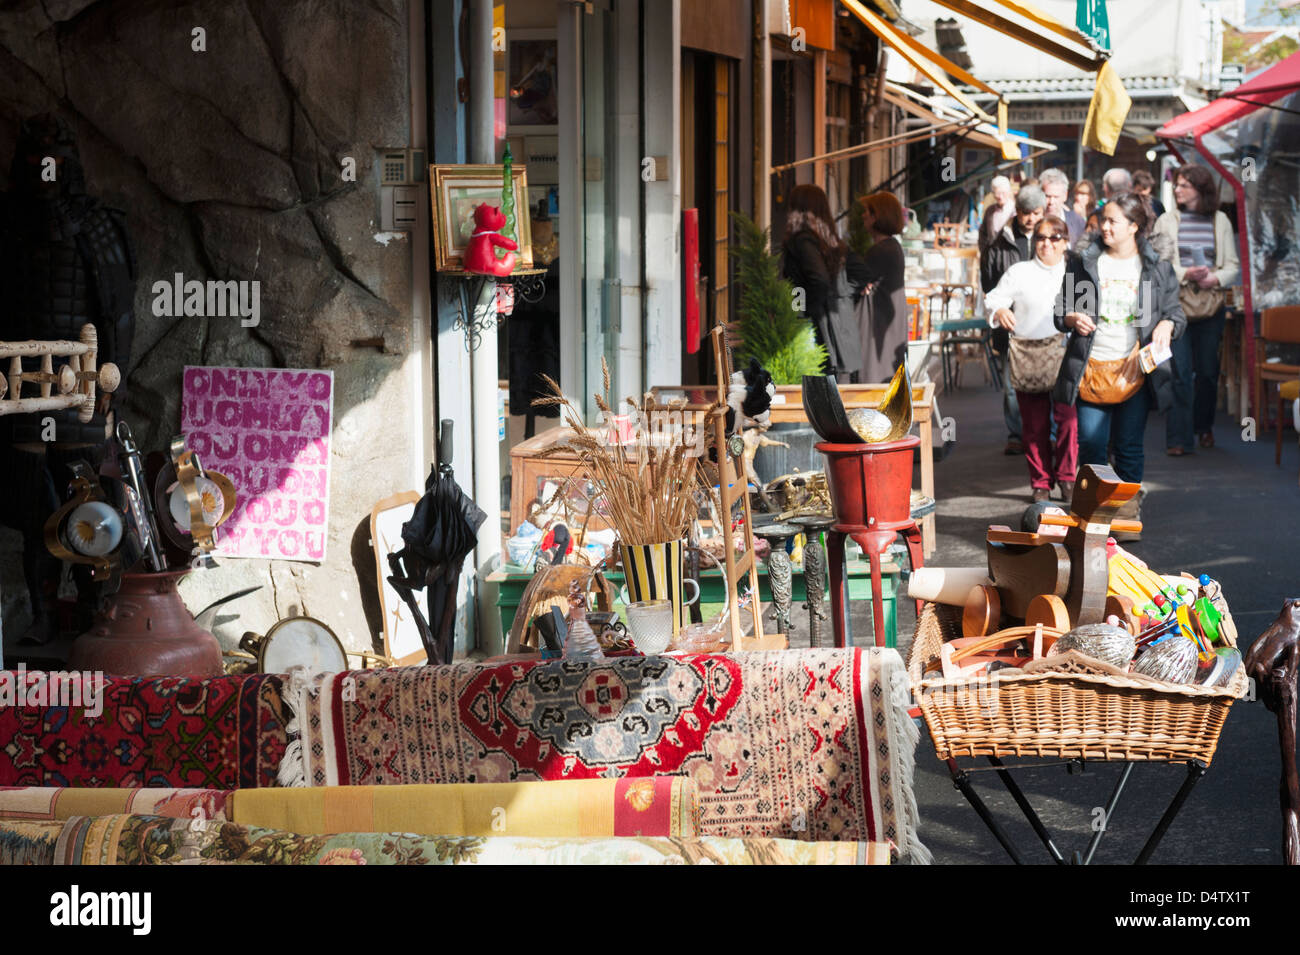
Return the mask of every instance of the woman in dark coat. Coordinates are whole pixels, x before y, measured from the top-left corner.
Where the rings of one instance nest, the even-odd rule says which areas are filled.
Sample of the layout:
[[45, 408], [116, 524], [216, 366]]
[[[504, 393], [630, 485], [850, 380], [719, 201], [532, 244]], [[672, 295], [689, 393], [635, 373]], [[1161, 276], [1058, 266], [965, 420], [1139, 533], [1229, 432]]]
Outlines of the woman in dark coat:
[[864, 223], [873, 240], [873, 245], [864, 257], [862, 276], [871, 284], [871, 307], [867, 312], [868, 319], [861, 329], [863, 352], [861, 382], [869, 383], [889, 380], [906, 359], [908, 335], [907, 307], [904, 281], [905, 263], [903, 250], [897, 237], [905, 226], [905, 215], [902, 205], [891, 192], [877, 192], [862, 199]]
[[[1107, 464], [1107, 445], [1113, 446], [1114, 469], [1122, 481], [1141, 483], [1144, 475], [1144, 440], [1146, 419], [1152, 406], [1165, 411], [1174, 401], [1170, 362], [1159, 363], [1134, 393], [1118, 403], [1097, 403], [1080, 397], [1080, 386], [1090, 362], [1116, 362], [1149, 343], [1168, 350], [1171, 340], [1183, 334], [1187, 324], [1179, 300], [1179, 284], [1171, 264], [1160, 259], [1147, 240], [1150, 208], [1142, 198], [1130, 193], [1112, 199], [1101, 209], [1100, 239], [1069, 259], [1055, 310], [1056, 328], [1070, 333], [1052, 398], [1060, 404], [1077, 403], [1079, 464]], [[1120, 516], [1140, 518], [1140, 497], [1135, 497], [1120, 510]]]
[[852, 252], [837, 234], [826, 195], [820, 187], [812, 184], [795, 186], [789, 195], [785, 242], [783, 248], [783, 274], [802, 295], [805, 315], [812, 322], [819, 343], [826, 347], [829, 356], [827, 373], [835, 373], [843, 382], [860, 379], [862, 346], [853, 307], [868, 280], [865, 276], [862, 258]]

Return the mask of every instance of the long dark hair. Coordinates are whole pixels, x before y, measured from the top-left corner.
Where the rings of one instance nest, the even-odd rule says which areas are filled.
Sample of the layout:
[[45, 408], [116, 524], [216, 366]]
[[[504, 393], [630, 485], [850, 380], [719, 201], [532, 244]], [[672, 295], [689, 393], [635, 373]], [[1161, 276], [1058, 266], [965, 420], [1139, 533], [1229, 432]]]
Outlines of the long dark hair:
[[1213, 218], [1219, 207], [1219, 191], [1217, 183], [1209, 170], [1200, 165], [1189, 164], [1181, 167], [1175, 173], [1175, 184], [1180, 177], [1196, 189], [1198, 195], [1197, 214]]
[[1151, 225], [1151, 208], [1148, 202], [1140, 195], [1130, 192], [1109, 199], [1106, 204], [1116, 204], [1127, 220], [1137, 225], [1138, 229], [1135, 238], [1140, 239], [1145, 238]]
[[827, 196], [821, 188], [814, 184], [801, 184], [791, 190], [787, 203], [787, 231], [789, 235], [805, 229], [811, 232], [826, 263], [828, 272], [833, 277], [838, 274], [846, 253], [846, 247], [838, 236]]

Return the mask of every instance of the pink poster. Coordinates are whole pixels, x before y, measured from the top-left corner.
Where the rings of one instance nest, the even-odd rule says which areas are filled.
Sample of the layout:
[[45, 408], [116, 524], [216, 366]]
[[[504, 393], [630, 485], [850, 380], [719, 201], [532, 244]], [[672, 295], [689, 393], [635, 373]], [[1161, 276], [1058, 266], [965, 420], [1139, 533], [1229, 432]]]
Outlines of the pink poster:
[[218, 556], [309, 561], [324, 561], [326, 548], [333, 379], [331, 371], [186, 366], [184, 370], [181, 429], [203, 466], [228, 476], [237, 490], [237, 504], [231, 519], [219, 530]]

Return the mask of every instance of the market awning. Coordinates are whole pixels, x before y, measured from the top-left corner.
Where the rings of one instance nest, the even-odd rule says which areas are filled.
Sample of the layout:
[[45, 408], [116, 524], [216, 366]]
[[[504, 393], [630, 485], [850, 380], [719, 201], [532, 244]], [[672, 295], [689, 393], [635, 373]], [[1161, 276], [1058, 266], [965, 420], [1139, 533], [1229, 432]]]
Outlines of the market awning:
[[925, 96], [892, 81], [885, 81], [881, 95], [882, 99], [918, 118], [926, 120], [939, 130], [948, 131], [965, 126], [970, 126], [971, 130], [964, 139], [969, 143], [1001, 151], [1005, 143], [1016, 147], [1026, 144], [1033, 152], [1049, 151], [1055, 148], [1052, 144], [1035, 140], [1015, 131], [1008, 130], [1004, 139], [998, 139], [998, 130], [979, 119], [935, 98]]
[[[1122, 81], [1109, 62], [1110, 51], [1098, 43], [1094, 35], [1109, 43], [1104, 0], [1079, 0], [1076, 26], [1068, 25], [1022, 0], [932, 0], [939, 5], [1085, 71], [1097, 74], [1095, 86], [1083, 136], [1086, 145], [1103, 153], [1113, 154], [1131, 103]], [[1005, 130], [1006, 122], [1001, 120], [998, 128]], [[1085, 25], [1093, 34], [1084, 31]]]
[[1156, 131], [1156, 136], [1163, 139], [1195, 138], [1241, 118], [1300, 89], [1300, 53], [1296, 53], [1260, 73], [1250, 80], [1200, 109], [1185, 114], [1170, 121]]
[[941, 89], [982, 121], [991, 122], [1005, 129], [1005, 118], [999, 125], [999, 120], [984, 111], [948, 77], [954, 77], [960, 82], [998, 97], [1001, 106], [1001, 97], [997, 91], [964, 69], [897, 28], [857, 0], [841, 0], [845, 7], [885, 43], [896, 51], [915, 69], [927, 77], [937, 88]]
[[[907, 130], [902, 133], [771, 167], [771, 173], [775, 175], [790, 169], [816, 162], [846, 160], [872, 152], [927, 140], [936, 135], [956, 133], [966, 130], [964, 140], [969, 143], [1000, 151], [1005, 159], [1019, 160], [1036, 157], [1055, 148], [1052, 144], [1036, 140], [1012, 129], [1001, 135], [996, 126], [958, 107], [918, 93], [898, 84], [886, 81], [881, 93], [882, 100], [926, 122], [926, 126]], [[1028, 148], [1029, 156], [1025, 156], [1022, 146]]]
[[[1177, 154], [1178, 143], [1189, 140], [1211, 168], [1218, 172], [1231, 187], [1236, 198], [1237, 236], [1242, 272], [1243, 304], [1247, 316], [1254, 315], [1253, 277], [1256, 265], [1251, 255], [1247, 192], [1243, 178], [1235, 175], [1203, 140], [1205, 135], [1248, 116], [1261, 108], [1268, 108], [1281, 99], [1300, 91], [1300, 53], [1296, 53], [1205, 106], [1175, 118], [1156, 131], [1156, 137], [1168, 141]], [[1253, 406], [1256, 370], [1254, 359], [1254, 322], [1247, 320], [1241, 326], [1248, 381], [1245, 400], [1250, 413], [1257, 414], [1261, 411]]]
[[[938, 4], [1053, 56], [1088, 72], [1097, 72], [1109, 57], [1109, 51], [1103, 50], [1088, 36], [1075, 27], [1067, 25], [1027, 3], [1010, 0], [933, 0]], [[1007, 11], [1023, 18], [1052, 36], [1045, 35], [1017, 21], [1009, 19], [1001, 11]]]

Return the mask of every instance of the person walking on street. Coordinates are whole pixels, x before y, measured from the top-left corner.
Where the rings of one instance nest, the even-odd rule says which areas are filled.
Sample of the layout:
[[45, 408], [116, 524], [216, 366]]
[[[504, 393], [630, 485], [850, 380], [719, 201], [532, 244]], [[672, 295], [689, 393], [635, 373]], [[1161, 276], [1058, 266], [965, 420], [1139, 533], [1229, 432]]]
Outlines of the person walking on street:
[[[1031, 246], [1034, 229], [1043, 217], [1046, 200], [1042, 190], [1037, 186], [1028, 185], [1021, 188], [1015, 199], [1016, 214], [992, 239], [986, 248], [981, 250], [980, 273], [982, 291], [986, 294], [994, 289], [1005, 272], [1014, 264], [1030, 259], [1033, 254]], [[1004, 420], [1008, 433], [1004, 454], [1012, 455], [1024, 452], [1020, 415], [1014, 390], [1010, 383], [1007, 355], [1009, 344], [1009, 333], [1005, 328], [999, 327], [993, 330], [993, 350], [1002, 355], [1002, 380]]]
[[908, 336], [905, 279], [905, 256], [898, 238], [905, 224], [905, 211], [893, 193], [881, 191], [867, 196], [862, 200], [864, 225], [873, 238], [873, 244], [862, 259], [860, 270], [854, 273], [854, 280], [859, 278], [869, 285], [870, 308], [860, 311], [863, 321], [859, 328], [862, 350], [860, 382], [868, 383], [890, 380], [898, 366], [906, 361]]
[[1078, 459], [1076, 410], [1073, 404], [1054, 402], [1051, 395], [1065, 351], [1064, 340], [1054, 325], [1053, 311], [1062, 283], [1069, 236], [1064, 218], [1051, 214], [1044, 216], [1033, 231], [1034, 257], [1010, 266], [984, 301], [991, 326], [1004, 328], [1011, 336], [1008, 354], [1008, 369], [1021, 417], [1022, 435], [1034, 502], [1048, 500], [1054, 483], [1067, 505], [1072, 497]]
[[[1102, 209], [1107, 202], [1119, 196], [1129, 194], [1132, 190], [1132, 181], [1130, 173], [1122, 168], [1116, 167], [1107, 171], [1102, 177], [1102, 200], [1086, 219], [1086, 227], [1076, 244], [1075, 251], [1081, 252], [1098, 241], [1101, 227]], [[1149, 220], [1154, 223], [1154, 216]]]
[[[1069, 260], [1054, 313], [1057, 329], [1069, 332], [1065, 355], [1053, 393], [1054, 401], [1077, 404], [1079, 464], [1106, 464], [1108, 444], [1113, 446], [1113, 467], [1122, 481], [1141, 482], [1144, 475], [1144, 432], [1151, 404], [1163, 411], [1172, 404], [1172, 374], [1166, 361], [1144, 376], [1138, 358], [1139, 347], [1149, 344], [1162, 351], [1183, 334], [1187, 323], [1179, 302], [1178, 281], [1171, 264], [1159, 258], [1145, 238], [1150, 224], [1148, 205], [1137, 195], [1124, 195], [1111, 199], [1103, 208], [1099, 241]], [[1140, 519], [1141, 494], [1122, 506], [1118, 516]], [[1135, 539], [1118, 533], [1116, 539]]]
[[985, 247], [994, 239], [1015, 213], [1014, 196], [1010, 180], [1004, 176], [995, 176], [990, 184], [992, 202], [987, 205], [979, 228], [978, 245], [982, 258]]
[[1069, 192], [1069, 180], [1065, 173], [1058, 169], [1053, 168], [1042, 172], [1039, 183], [1046, 200], [1044, 216], [1057, 216], [1065, 222], [1067, 227], [1069, 243], [1072, 247], [1084, 230], [1086, 225], [1085, 219], [1066, 205]]
[[818, 341], [828, 352], [826, 371], [847, 382], [860, 373], [862, 346], [853, 303], [867, 284], [862, 261], [838, 236], [825, 192], [814, 184], [802, 184], [791, 190], [787, 205], [786, 236], [783, 246], [782, 266], [784, 275], [796, 289], [804, 290], [804, 313], [812, 322]]
[[1132, 174], [1133, 191], [1150, 203], [1155, 219], [1165, 214], [1166, 210], [1162, 202], [1153, 192], [1155, 181], [1153, 176], [1145, 170], [1139, 170]]
[[1175, 341], [1173, 349], [1174, 403], [1168, 415], [1166, 433], [1167, 454], [1178, 457], [1192, 452], [1194, 434], [1203, 448], [1214, 446], [1213, 426], [1218, 397], [1219, 349], [1225, 325], [1226, 289], [1238, 281], [1241, 270], [1230, 219], [1218, 208], [1219, 190], [1213, 174], [1202, 165], [1187, 165], [1175, 173], [1175, 207], [1158, 219], [1153, 233], [1164, 240], [1174, 272], [1180, 282], [1180, 301], [1188, 323], [1188, 333]]
[[1097, 201], [1095, 188], [1090, 180], [1082, 179], [1075, 183], [1071, 196], [1071, 209], [1084, 220], [1086, 226], [1087, 221], [1095, 209]]

